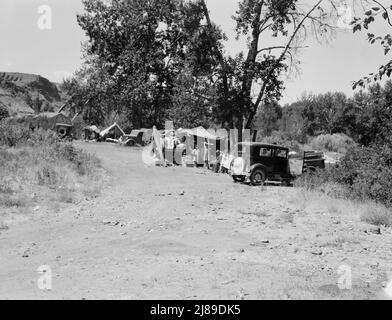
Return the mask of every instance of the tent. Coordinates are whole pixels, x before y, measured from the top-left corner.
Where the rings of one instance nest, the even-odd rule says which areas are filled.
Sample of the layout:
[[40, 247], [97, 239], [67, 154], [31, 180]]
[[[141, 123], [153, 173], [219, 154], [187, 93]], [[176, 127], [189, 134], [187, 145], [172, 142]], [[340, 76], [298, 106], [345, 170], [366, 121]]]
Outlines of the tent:
[[93, 132], [99, 134], [100, 134], [100, 131], [98, 127], [94, 125], [90, 126], [88, 126], [83, 129], [85, 130], [89, 130], [87, 131]]
[[[218, 136], [202, 127], [198, 127], [193, 129], [182, 129], [178, 130], [178, 135], [181, 137], [185, 136], [194, 138], [192, 139], [187, 139], [187, 144], [186, 149], [188, 155], [191, 154], [196, 145], [200, 146], [196, 156], [198, 164], [203, 164], [206, 162], [210, 163], [210, 164], [216, 160], [217, 151], [221, 146], [220, 142], [227, 138], [223, 136]], [[207, 144], [204, 143], [207, 142]]]
[[206, 130], [205, 128], [201, 127], [196, 127], [198, 128], [190, 129], [180, 129], [177, 133], [181, 136], [185, 136], [185, 135], [189, 136], [193, 136], [206, 139], [209, 140], [215, 140], [213, 141], [221, 140], [222, 138], [211, 133]]
[[100, 133], [100, 137], [103, 139], [111, 138], [112, 139], [118, 139], [125, 135], [125, 133], [117, 123], [114, 123], [113, 125], [104, 130]]

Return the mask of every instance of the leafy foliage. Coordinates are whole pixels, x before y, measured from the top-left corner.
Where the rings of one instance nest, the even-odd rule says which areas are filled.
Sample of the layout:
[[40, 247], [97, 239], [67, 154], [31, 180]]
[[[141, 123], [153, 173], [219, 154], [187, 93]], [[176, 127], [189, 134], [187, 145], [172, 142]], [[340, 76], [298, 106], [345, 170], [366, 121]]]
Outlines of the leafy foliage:
[[[391, 16], [392, 10], [392, 5], [389, 6], [385, 6], [376, 0], [372, 0], [373, 7], [366, 11], [363, 17], [359, 18], [359, 17], [354, 18], [352, 24], [354, 33], [362, 31], [363, 29], [368, 30], [371, 24], [375, 23], [376, 19], [380, 18], [386, 22], [388, 26], [392, 28]], [[365, 87], [367, 84], [381, 80], [385, 77], [391, 77], [392, 73], [392, 60], [391, 60], [380, 67], [378, 71], [370, 74], [362, 79], [358, 80], [353, 83], [353, 88], [354, 90], [359, 87]], [[389, 54], [392, 48], [392, 35], [389, 33], [385, 35], [376, 35], [373, 33], [367, 32], [368, 40], [370, 44], [379, 44], [383, 49], [385, 56]]]
[[307, 186], [311, 189], [315, 189], [323, 185], [330, 183], [344, 186], [348, 191], [346, 195], [348, 195], [355, 199], [366, 200], [370, 199], [392, 208], [392, 194], [390, 191], [390, 182], [392, 178], [392, 144], [387, 144], [370, 147], [355, 147], [351, 148], [340, 162], [338, 166], [325, 171], [320, 171], [315, 174], [309, 174], [302, 177], [299, 183]]
[[161, 1], [145, 1], [137, 0], [127, 1], [115, 0], [108, 4], [103, 1], [84, 0], [85, 13], [78, 16], [78, 22], [89, 38], [86, 48], [87, 63], [85, 69], [74, 79], [68, 83], [69, 93], [77, 99], [87, 101], [87, 103], [76, 103], [83, 106], [85, 120], [103, 123], [105, 115], [113, 113], [125, 114], [132, 126], [141, 127], [164, 124], [169, 110], [175, 107], [176, 101], [181, 100], [184, 92], [191, 92], [193, 87], [183, 80], [183, 69], [188, 68], [193, 77], [203, 76], [211, 76], [210, 67], [212, 60], [210, 53], [211, 42], [216, 42], [223, 38], [219, 29], [213, 26], [213, 30], [208, 30], [202, 26], [203, 13], [200, 1], [192, 2], [185, 2], [173, 0]]
[[[383, 87], [379, 84], [372, 85], [365, 91], [358, 91], [353, 98], [348, 98], [344, 93], [331, 93], [316, 95], [305, 95], [295, 102], [282, 108], [276, 105], [272, 114], [263, 106], [254, 123], [254, 127], [263, 137], [271, 135], [271, 128], [277, 128], [284, 140], [295, 140], [302, 143], [307, 143], [308, 137], [323, 136], [331, 137], [337, 134], [345, 134], [359, 144], [369, 146], [388, 141], [392, 130], [392, 82], [388, 80]], [[327, 139], [329, 144], [333, 140]], [[343, 145], [342, 149], [347, 148]]]

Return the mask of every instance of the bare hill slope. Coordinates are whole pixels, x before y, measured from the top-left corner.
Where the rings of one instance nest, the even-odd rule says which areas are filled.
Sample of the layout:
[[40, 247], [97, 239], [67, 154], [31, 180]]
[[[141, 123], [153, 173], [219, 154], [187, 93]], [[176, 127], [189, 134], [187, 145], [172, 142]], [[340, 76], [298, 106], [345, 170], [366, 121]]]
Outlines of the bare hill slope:
[[57, 86], [44, 77], [38, 75], [19, 73], [0, 72], [0, 102], [6, 106], [11, 115], [33, 113], [37, 108], [41, 111], [52, 111], [57, 109], [62, 103], [61, 94]]

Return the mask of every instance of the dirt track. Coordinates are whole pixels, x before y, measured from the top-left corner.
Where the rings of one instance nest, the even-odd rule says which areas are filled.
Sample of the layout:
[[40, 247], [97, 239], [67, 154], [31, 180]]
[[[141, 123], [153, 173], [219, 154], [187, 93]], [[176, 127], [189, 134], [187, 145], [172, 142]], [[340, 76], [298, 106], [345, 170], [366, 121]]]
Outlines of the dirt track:
[[[141, 160], [141, 151], [104, 144], [79, 144], [85, 149], [98, 155], [112, 174], [112, 183], [99, 198], [55, 212], [34, 212], [27, 222], [18, 224], [0, 232], [0, 299], [22, 298], [55, 299], [208, 299], [376, 299], [388, 278], [386, 272], [391, 265], [392, 231], [383, 229], [382, 236], [363, 232], [367, 227], [356, 218], [339, 214], [328, 208], [309, 208], [297, 189], [277, 187], [255, 188], [233, 183], [229, 177], [195, 169], [147, 167]], [[45, 292], [39, 290], [37, 284], [37, 268], [42, 265], [51, 266], [53, 276], [53, 290]], [[338, 268], [344, 265], [351, 266], [353, 274], [353, 290], [340, 290], [337, 285], [339, 279]]]

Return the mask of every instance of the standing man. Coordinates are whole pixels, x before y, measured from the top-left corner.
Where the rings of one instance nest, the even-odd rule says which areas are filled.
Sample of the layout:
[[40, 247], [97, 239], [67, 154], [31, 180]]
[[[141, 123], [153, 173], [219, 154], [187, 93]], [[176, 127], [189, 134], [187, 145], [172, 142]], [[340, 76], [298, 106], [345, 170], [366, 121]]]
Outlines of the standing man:
[[164, 151], [165, 161], [166, 161], [170, 164], [174, 164], [174, 160], [175, 144], [175, 133], [173, 130], [169, 130], [171, 131], [167, 132], [164, 142]]

